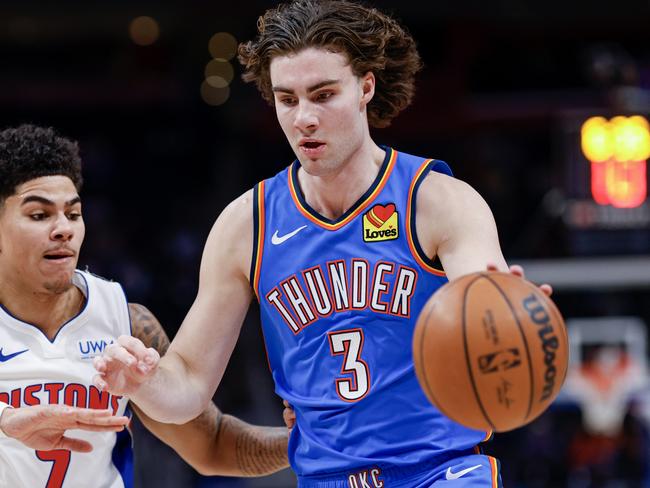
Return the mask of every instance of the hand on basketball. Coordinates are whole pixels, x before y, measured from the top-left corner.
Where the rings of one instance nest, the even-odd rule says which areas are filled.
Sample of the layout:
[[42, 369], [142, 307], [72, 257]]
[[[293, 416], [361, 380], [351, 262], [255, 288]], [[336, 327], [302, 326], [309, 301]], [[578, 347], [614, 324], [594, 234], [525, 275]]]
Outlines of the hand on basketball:
[[[514, 275], [525, 279], [525, 274], [523, 268], [519, 265], [509, 265], [509, 272]], [[553, 292], [551, 285], [547, 284], [543, 284], [538, 286], [546, 296], [551, 296]], [[488, 263], [487, 268], [488, 271], [499, 271], [497, 265], [493, 263]]]
[[93, 364], [98, 373], [93, 379], [94, 385], [102, 391], [107, 391], [118, 395], [131, 396], [138, 390], [143, 383], [153, 376], [158, 366], [160, 355], [155, 349], [146, 347], [139, 339], [125, 335], [119, 337], [116, 343], [109, 345], [101, 356], [95, 358]]
[[129, 419], [123, 416], [119, 417], [114, 416], [110, 410], [100, 410], [71, 407], [66, 405], [36, 405], [13, 409], [9, 408], [5, 410], [0, 418], [0, 427], [7, 436], [16, 439], [32, 449], [41, 450], [63, 449], [79, 452], [90, 452], [93, 448], [91, 444], [84, 440], [64, 436], [66, 429], [79, 429], [97, 432], [114, 432], [123, 430], [124, 426], [128, 424]]
[[291, 431], [295, 425], [296, 420], [296, 416], [294, 411], [290, 405], [287, 400], [282, 400], [285, 407], [283, 411], [283, 419], [288, 430]]

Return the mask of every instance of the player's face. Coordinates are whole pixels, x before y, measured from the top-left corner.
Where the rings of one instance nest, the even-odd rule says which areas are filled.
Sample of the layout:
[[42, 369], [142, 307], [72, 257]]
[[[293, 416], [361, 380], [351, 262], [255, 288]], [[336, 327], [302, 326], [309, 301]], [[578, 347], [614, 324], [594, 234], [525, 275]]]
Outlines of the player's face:
[[270, 76], [274, 94], [276, 113], [280, 124], [287, 138], [304, 169], [312, 175], [325, 175], [338, 169], [352, 158], [354, 154], [369, 138], [366, 108], [374, 93], [374, 77], [371, 72], [360, 78], [355, 76], [345, 55], [318, 48], [308, 48], [299, 52], [273, 58], [270, 64]]
[[71, 286], [73, 274], [77, 264], [78, 255], [85, 233], [85, 228], [81, 213], [81, 203], [73, 182], [66, 176], [48, 176], [34, 179], [18, 186], [15, 194], [7, 198], [0, 209], [0, 276], [3, 282], [25, 289], [55, 293], [63, 293]]

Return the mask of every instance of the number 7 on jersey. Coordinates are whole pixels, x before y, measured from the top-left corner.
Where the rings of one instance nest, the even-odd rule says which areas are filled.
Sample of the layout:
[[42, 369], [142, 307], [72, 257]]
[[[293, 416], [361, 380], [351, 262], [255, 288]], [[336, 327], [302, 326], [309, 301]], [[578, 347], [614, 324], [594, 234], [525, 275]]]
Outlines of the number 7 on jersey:
[[343, 363], [341, 369], [341, 374], [348, 376], [343, 378], [337, 378], [335, 381], [337, 393], [342, 400], [349, 402], [354, 402], [360, 400], [368, 393], [370, 386], [370, 376], [367, 363], [361, 359], [361, 352], [363, 348], [364, 336], [362, 329], [352, 329], [348, 330], [338, 331], [328, 333], [331, 353], [333, 356], [343, 355]]

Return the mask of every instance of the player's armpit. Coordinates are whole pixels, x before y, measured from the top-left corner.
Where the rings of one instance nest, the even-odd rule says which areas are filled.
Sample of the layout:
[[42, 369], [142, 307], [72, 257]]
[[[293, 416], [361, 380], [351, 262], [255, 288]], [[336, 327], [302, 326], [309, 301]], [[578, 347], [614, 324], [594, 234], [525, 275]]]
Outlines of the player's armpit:
[[145, 426], [160, 439], [176, 451], [186, 462], [203, 475], [214, 475], [247, 477], [268, 475], [288, 467], [287, 451], [288, 439], [288, 430], [282, 427], [263, 427], [253, 426], [231, 416], [222, 414], [213, 403], [197, 418], [185, 424], [162, 424], [147, 417], [137, 406], [132, 404], [133, 409]]

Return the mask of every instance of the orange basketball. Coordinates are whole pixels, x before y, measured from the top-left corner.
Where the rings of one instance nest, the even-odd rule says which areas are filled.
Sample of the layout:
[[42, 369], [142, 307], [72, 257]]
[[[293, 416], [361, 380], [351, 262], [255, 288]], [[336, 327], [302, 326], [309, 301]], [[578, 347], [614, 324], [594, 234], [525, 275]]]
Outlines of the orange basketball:
[[509, 273], [493, 272], [479, 272], [460, 277], [441, 287], [428, 301], [419, 316], [414, 335], [413, 352], [416, 373], [422, 388], [433, 405], [450, 418], [468, 427], [480, 430], [506, 431], [517, 428], [531, 421], [544, 412], [557, 395], [565, 379], [568, 359], [568, 340], [563, 318], [554, 304], [536, 285]]

